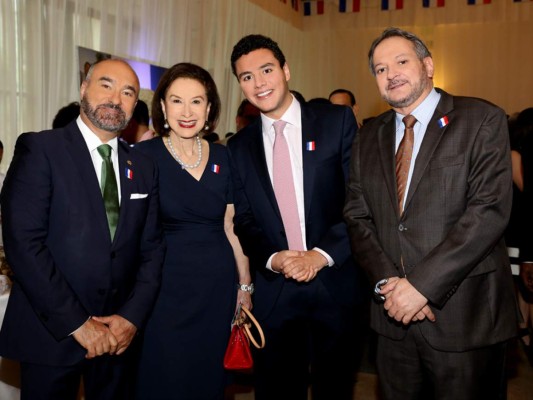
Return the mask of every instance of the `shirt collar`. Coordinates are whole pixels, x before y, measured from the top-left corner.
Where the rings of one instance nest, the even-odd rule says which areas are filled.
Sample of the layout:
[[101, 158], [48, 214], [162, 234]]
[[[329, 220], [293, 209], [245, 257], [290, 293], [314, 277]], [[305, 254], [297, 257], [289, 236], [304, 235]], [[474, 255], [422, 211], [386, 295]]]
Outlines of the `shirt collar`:
[[[287, 124], [292, 125], [299, 129], [301, 128], [301, 107], [300, 103], [296, 100], [292, 94], [291, 95], [293, 99], [290, 106], [282, 116], [280, 119], [287, 122]], [[271, 132], [273, 124], [276, 120], [272, 119], [261, 113], [262, 126], [263, 132]]]
[[[88, 148], [90, 152], [94, 151], [97, 147], [103, 144], [96, 134], [94, 134], [81, 118], [81, 116], [79, 116], [76, 121]], [[116, 155], [117, 154], [118, 148], [118, 140], [116, 136], [106, 143], [111, 146]]]
[[[411, 113], [422, 125], [427, 126], [429, 123], [440, 100], [441, 95], [433, 87], [428, 95], [417, 108], [412, 111]], [[398, 127], [403, 124], [402, 119], [406, 116], [396, 112], [396, 126]]]

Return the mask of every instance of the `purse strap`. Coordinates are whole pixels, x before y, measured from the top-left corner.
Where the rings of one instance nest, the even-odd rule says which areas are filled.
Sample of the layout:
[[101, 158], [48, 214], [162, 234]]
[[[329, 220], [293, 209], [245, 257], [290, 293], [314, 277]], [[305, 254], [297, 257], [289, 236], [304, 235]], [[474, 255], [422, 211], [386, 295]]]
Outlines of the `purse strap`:
[[250, 329], [251, 325], [250, 323], [245, 323], [244, 328], [249, 339], [256, 348], [260, 349], [264, 348], [265, 344], [265, 339], [263, 331], [260, 325], [249, 309], [246, 306], [242, 305], [241, 306], [242, 309], [256, 328], [259, 334], [261, 341], [261, 346], [253, 336]]

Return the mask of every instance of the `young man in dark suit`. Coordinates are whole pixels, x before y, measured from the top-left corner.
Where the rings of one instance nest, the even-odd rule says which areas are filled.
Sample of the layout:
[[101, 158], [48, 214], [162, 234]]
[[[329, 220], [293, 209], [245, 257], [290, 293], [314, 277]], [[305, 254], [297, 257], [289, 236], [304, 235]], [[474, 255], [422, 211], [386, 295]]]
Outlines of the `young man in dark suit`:
[[152, 162], [117, 139], [118, 132], [125, 127], [132, 114], [140, 90], [137, 75], [125, 61], [106, 60], [93, 65], [81, 87], [81, 116], [63, 128], [35, 133], [24, 133], [18, 138], [14, 157], [5, 179], [1, 202], [6, 257], [14, 273], [14, 282], [0, 336], [0, 355], [21, 361], [21, 399], [75, 399], [82, 376], [86, 399], [120, 399], [133, 398], [131, 381], [134, 377], [136, 357], [135, 335], [147, 320], [159, 287], [160, 272], [164, 250], [158, 219], [157, 170]]
[[234, 47], [231, 58], [232, 68], [246, 98], [261, 111], [260, 117], [246, 127], [228, 143], [235, 184], [235, 230], [255, 272], [254, 312], [262, 324], [268, 344], [256, 354], [255, 375], [255, 399], [307, 399], [307, 390], [310, 383], [314, 399], [351, 399], [354, 383], [356, 306], [359, 294], [357, 271], [351, 258], [346, 226], [342, 214], [351, 147], [357, 128], [353, 112], [344, 106], [300, 104], [289, 91], [290, 70], [282, 52], [274, 41], [261, 35], [250, 35], [241, 39]]
[[382, 96], [393, 108], [363, 126], [354, 144], [345, 214], [355, 258], [369, 275], [371, 285], [376, 284], [376, 298], [371, 305], [371, 326], [378, 333], [377, 364], [382, 392], [385, 399], [505, 399], [505, 363], [506, 341], [514, 336], [517, 330], [517, 311], [510, 267], [503, 238], [511, 207], [511, 164], [506, 114], [501, 109], [483, 100], [452, 95], [433, 87], [434, 66], [429, 50], [417, 36], [396, 28], [390, 28], [374, 41], [369, 52], [369, 64]]

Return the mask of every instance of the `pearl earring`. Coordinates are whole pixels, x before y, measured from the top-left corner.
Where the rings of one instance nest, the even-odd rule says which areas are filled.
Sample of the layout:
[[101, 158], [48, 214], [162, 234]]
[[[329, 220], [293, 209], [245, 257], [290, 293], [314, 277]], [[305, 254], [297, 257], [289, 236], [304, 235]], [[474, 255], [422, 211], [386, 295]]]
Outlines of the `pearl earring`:
[[165, 122], [163, 126], [165, 129], [169, 129], [169, 125], [167, 120], [165, 118]]
[[207, 121], [204, 127], [204, 129], [206, 132], [209, 128], [209, 125]]

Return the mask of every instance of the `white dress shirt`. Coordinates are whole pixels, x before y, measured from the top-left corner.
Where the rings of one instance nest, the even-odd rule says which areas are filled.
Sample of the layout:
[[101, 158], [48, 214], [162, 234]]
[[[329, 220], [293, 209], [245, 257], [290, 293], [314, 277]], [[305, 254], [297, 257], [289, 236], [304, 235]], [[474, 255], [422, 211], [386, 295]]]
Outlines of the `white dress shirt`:
[[[76, 121], [90, 153], [96, 174], [101, 188], [101, 172], [103, 159], [100, 155], [97, 149], [99, 146], [103, 144], [101, 141], [90, 129], [79, 116]], [[121, 192], [118, 157], [118, 138], [116, 137], [106, 143], [112, 147], [111, 158], [116, 179], [119, 199], [119, 205], [121, 200]]]
[[[293, 176], [299, 217], [302, 236], [302, 242], [304, 246], [304, 250], [307, 250], [306, 241], [306, 229], [304, 197], [303, 182], [303, 165], [302, 142], [301, 108], [299, 102], [293, 97], [293, 101], [287, 110], [280, 119], [287, 123], [283, 131], [289, 148]], [[273, 125], [276, 120], [272, 119], [261, 113], [262, 128], [266, 162], [270, 178], [273, 185], [273, 148], [275, 137], [275, 133]], [[312, 249], [319, 252], [327, 259], [329, 267], [335, 264], [333, 260], [326, 252], [316, 247]], [[274, 253], [267, 262], [267, 268], [271, 270], [271, 261]]]
[[[414, 132], [414, 140], [413, 151], [408, 176], [403, 202], [404, 206], [407, 196], [417, 156], [419, 151], [429, 123], [434, 113], [441, 96], [434, 88], [432, 90], [420, 105], [411, 113], [417, 120], [413, 128]], [[405, 126], [402, 120], [406, 116], [396, 112], [396, 152], [404, 134]]]

